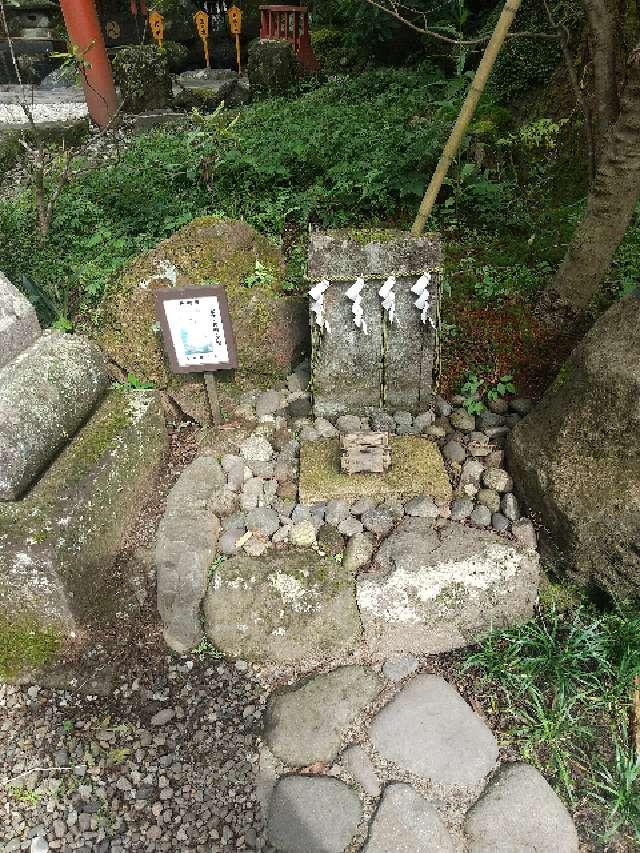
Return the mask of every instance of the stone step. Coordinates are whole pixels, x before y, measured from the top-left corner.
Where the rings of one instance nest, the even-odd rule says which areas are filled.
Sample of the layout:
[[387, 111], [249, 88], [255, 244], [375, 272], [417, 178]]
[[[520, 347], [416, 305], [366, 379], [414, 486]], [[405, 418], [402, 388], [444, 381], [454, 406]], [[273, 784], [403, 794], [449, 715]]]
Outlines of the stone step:
[[110, 616], [115, 609], [119, 595], [110, 570], [124, 534], [132, 523], [143, 500], [151, 489], [166, 446], [165, 425], [157, 392], [138, 391], [132, 392], [112, 391], [89, 421], [56, 459], [27, 497], [20, 501], [0, 503], [0, 621], [28, 619], [30, 623], [56, 627], [63, 631]]
[[0, 501], [12, 501], [22, 497], [36, 479], [87, 419], [109, 387], [106, 359], [97, 345], [86, 338], [49, 331], [0, 370]]

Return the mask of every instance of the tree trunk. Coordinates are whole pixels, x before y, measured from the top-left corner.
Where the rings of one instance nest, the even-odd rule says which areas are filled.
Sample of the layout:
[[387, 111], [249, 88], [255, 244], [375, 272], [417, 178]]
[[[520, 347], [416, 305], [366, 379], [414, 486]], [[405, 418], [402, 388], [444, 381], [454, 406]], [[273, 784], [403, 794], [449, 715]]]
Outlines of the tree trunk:
[[622, 97], [619, 116], [607, 135], [594, 182], [589, 194], [584, 218], [578, 226], [553, 284], [554, 290], [574, 307], [581, 309], [585, 307], [603, 283], [613, 256], [624, 236], [640, 196], [640, 42], [629, 56], [627, 84]]
[[593, 133], [596, 144], [596, 149], [599, 153], [604, 146], [607, 132], [616, 120], [619, 113], [618, 82], [617, 64], [620, 5], [616, 0], [583, 0], [589, 22], [593, 56], [594, 88], [594, 122]]

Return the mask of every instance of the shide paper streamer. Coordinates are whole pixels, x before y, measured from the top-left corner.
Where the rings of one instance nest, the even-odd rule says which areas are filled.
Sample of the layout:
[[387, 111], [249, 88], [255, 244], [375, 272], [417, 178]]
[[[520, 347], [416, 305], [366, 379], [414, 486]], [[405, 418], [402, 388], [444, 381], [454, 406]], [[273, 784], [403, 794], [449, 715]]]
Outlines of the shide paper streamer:
[[360, 276], [346, 292], [345, 296], [353, 302], [352, 308], [352, 312], [354, 316], [354, 323], [356, 327], [362, 330], [365, 335], [369, 334], [366, 321], [363, 316], [364, 312], [362, 305], [362, 299], [361, 292], [365, 285], [364, 279]]
[[321, 331], [330, 331], [330, 327], [324, 312], [324, 294], [331, 284], [327, 279], [323, 279], [308, 292], [312, 300], [311, 310], [315, 317], [315, 321]]
[[429, 312], [430, 310], [430, 294], [429, 289], [431, 282], [431, 274], [427, 271], [418, 279], [411, 289], [412, 293], [416, 294], [417, 298], [414, 303], [415, 307], [421, 311], [421, 321], [424, 325], [428, 321], [435, 330], [435, 323]]
[[386, 314], [388, 320], [391, 325], [394, 321], [396, 308], [396, 295], [394, 291], [394, 288], [396, 284], [396, 277], [391, 274], [386, 280], [378, 292], [382, 300], [382, 306]]

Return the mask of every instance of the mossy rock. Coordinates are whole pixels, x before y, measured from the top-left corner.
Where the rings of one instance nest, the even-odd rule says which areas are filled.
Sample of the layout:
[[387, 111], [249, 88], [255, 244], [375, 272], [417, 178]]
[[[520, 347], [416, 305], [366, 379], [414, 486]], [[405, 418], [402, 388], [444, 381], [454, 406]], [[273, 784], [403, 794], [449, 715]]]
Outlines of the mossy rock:
[[387, 498], [407, 499], [422, 495], [429, 495], [439, 501], [450, 501], [452, 493], [442, 456], [435, 442], [421, 436], [391, 437], [391, 467], [385, 474], [363, 473], [348, 475], [342, 472], [340, 466], [340, 451], [338, 439], [326, 439], [302, 443], [300, 455], [300, 502], [308, 503], [338, 499], [354, 501], [365, 496], [380, 500]]
[[[168, 393], [186, 414], [202, 424], [209, 424], [210, 417], [202, 376], [198, 374], [173, 375], [166, 359], [155, 313], [154, 289], [172, 285], [163, 272], [169, 264], [176, 269], [176, 286], [222, 284], [226, 289], [238, 351], [240, 384], [251, 382], [260, 387], [284, 377], [308, 350], [309, 335], [306, 299], [283, 291], [285, 265], [280, 250], [244, 222], [207, 217], [195, 220], [153, 249], [136, 258], [108, 287], [99, 312], [96, 336], [101, 346], [118, 367]], [[255, 277], [258, 262], [264, 274]], [[258, 280], [250, 286], [252, 275]]]
[[166, 432], [158, 394], [153, 391], [112, 391], [77, 435], [62, 451], [39, 481], [21, 501], [0, 502], [0, 651], [4, 642], [10, 652], [11, 642], [1, 630], [2, 623], [18, 627], [27, 624], [31, 633], [38, 631], [63, 635], [81, 625], [108, 623], [122, 606], [122, 595], [111, 568], [125, 532], [129, 529], [153, 485], [166, 449]]
[[167, 53], [154, 44], [126, 45], [118, 50], [113, 59], [113, 70], [124, 104], [125, 112], [136, 113], [166, 108], [170, 103], [172, 91]]
[[12, 680], [23, 674], [39, 670], [47, 664], [55, 655], [61, 643], [61, 637], [56, 630], [43, 628], [30, 620], [22, 620], [16, 623], [5, 620], [0, 620], [0, 680]]
[[292, 548], [281, 551], [271, 551], [257, 559], [244, 555], [233, 557], [223, 562], [215, 569], [204, 604], [206, 632], [213, 644], [225, 654], [250, 660], [289, 663], [337, 658], [353, 650], [360, 640], [362, 631], [355, 595], [355, 576], [334, 559], [320, 556], [315, 550], [303, 548]]
[[247, 71], [252, 92], [265, 96], [275, 96], [285, 94], [297, 80], [299, 72], [299, 65], [291, 46], [288, 41], [268, 39], [260, 39], [252, 42], [249, 47]]

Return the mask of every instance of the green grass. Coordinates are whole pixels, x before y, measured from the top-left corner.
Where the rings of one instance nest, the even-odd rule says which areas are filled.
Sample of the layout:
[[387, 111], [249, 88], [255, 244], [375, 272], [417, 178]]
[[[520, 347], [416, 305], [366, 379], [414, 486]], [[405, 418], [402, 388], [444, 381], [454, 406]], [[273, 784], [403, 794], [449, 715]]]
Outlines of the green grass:
[[640, 674], [640, 614], [633, 612], [597, 613], [588, 603], [564, 610], [552, 608], [524, 625], [490, 635], [478, 650], [467, 656], [463, 669], [480, 678], [481, 692], [489, 698], [504, 742], [541, 770], [568, 804], [598, 813], [601, 824], [599, 841], [615, 836], [640, 842], [640, 758], [634, 756], [630, 737], [631, 697], [635, 677]]

